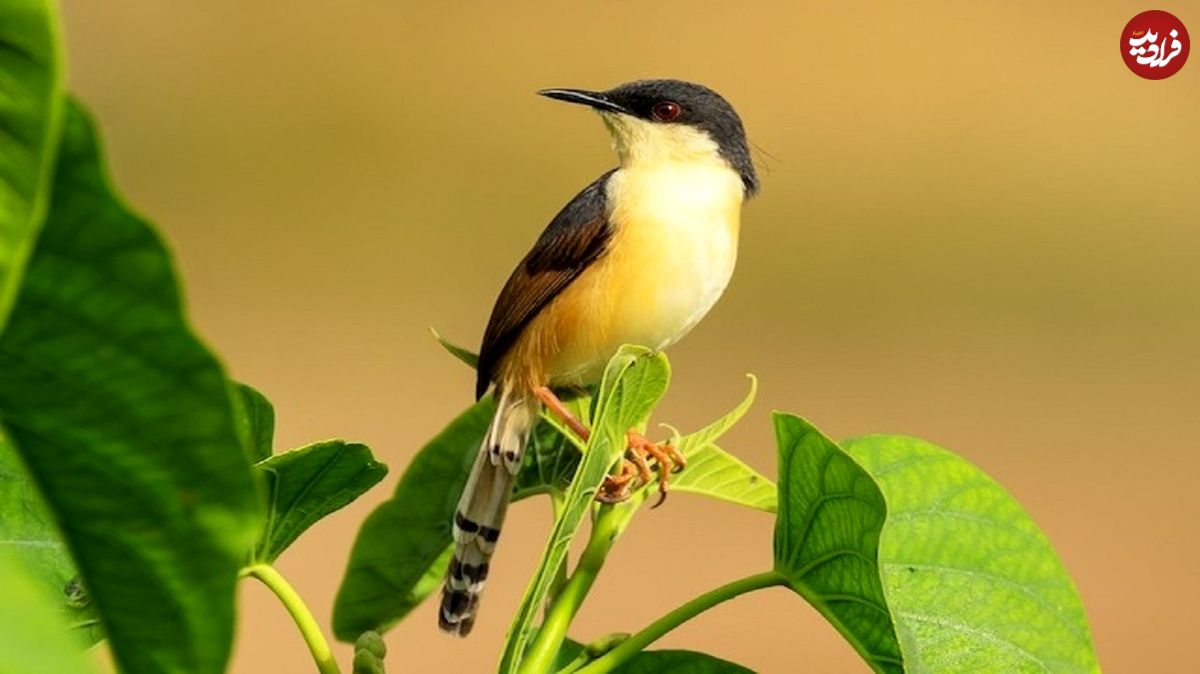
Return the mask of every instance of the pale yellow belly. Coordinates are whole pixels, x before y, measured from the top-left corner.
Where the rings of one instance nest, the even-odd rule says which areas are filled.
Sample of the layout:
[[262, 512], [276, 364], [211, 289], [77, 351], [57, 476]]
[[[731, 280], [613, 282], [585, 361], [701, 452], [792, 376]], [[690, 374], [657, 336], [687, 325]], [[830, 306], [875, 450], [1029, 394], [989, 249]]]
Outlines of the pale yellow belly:
[[[542, 343], [543, 375], [553, 385], [586, 385], [598, 381], [608, 360], [622, 344], [637, 344], [660, 351], [686, 335], [712, 308], [728, 284], [736, 262], [741, 198], [726, 198], [724, 193], [701, 185], [680, 196], [658, 188], [659, 199], [630, 200], [639, 207], [612, 213], [616, 229], [607, 254], [570, 285], [535, 322], [534, 337]], [[647, 181], [644, 188], [655, 189], [656, 185]]]

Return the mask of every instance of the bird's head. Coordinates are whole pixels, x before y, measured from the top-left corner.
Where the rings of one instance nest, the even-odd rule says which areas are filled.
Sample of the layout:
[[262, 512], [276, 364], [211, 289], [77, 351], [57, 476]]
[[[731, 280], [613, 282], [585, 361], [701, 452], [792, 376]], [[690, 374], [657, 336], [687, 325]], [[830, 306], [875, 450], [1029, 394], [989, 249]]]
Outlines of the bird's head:
[[590, 106], [600, 114], [610, 131], [623, 165], [635, 165], [666, 161], [691, 161], [715, 158], [725, 162], [741, 176], [747, 198], [756, 192], [758, 184], [741, 119], [731, 105], [715, 91], [698, 84], [678, 80], [660, 79], [633, 81], [605, 91], [591, 91], [575, 89], [546, 89], [537, 93], [553, 99]]

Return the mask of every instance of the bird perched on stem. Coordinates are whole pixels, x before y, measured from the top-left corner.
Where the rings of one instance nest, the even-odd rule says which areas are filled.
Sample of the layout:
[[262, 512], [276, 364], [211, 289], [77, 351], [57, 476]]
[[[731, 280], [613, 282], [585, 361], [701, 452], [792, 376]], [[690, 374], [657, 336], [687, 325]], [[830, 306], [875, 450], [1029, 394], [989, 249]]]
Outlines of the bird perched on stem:
[[[597, 383], [609, 358], [626, 342], [661, 350], [683, 337], [709, 311], [725, 289], [735, 264], [742, 203], [756, 192], [758, 184], [740, 117], [723, 97], [702, 85], [676, 80], [645, 80], [627, 83], [606, 91], [549, 88], [538, 93], [553, 99], [588, 106], [598, 112], [612, 136], [620, 164], [587, 186], [555, 216], [504, 285], [494, 306], [480, 349], [476, 397], [482, 397], [493, 383], [496, 409], [458, 505], [453, 523], [454, 549], [442, 593], [438, 624], [444, 630], [463, 637], [470, 632], [528, 437], [544, 405], [585, 440], [589, 430], [570, 415], [553, 390]], [[612, 503], [627, 498], [633, 483], [652, 481], [651, 460], [657, 468], [660, 492], [665, 497], [669, 470], [683, 468], [683, 458], [670, 445], [653, 443], [632, 429], [621, 469], [608, 477], [596, 498]]]

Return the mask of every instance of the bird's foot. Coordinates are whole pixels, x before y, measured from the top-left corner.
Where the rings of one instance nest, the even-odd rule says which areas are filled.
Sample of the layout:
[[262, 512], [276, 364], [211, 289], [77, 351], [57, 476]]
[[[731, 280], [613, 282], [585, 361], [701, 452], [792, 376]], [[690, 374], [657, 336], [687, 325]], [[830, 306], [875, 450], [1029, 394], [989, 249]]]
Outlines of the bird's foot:
[[658, 487], [659, 497], [653, 508], [662, 504], [668, 494], [670, 473], [681, 471], [686, 465], [686, 460], [670, 443], [654, 443], [635, 430], [629, 430], [627, 434], [627, 443], [626, 458], [622, 459], [621, 469], [618, 473], [607, 477], [596, 496], [597, 500], [606, 503], [616, 503], [628, 500], [634, 487], [648, 484], [654, 479], [648, 460], [653, 459], [658, 475]]
[[[653, 507], [658, 507], [665, 499], [668, 492], [670, 473], [682, 471], [686, 465], [686, 459], [669, 442], [654, 443], [636, 430], [630, 429], [627, 433], [626, 458], [622, 459], [621, 468], [618, 473], [607, 476], [596, 495], [596, 500], [606, 503], [618, 503], [627, 500], [635, 487], [649, 484], [654, 478], [648, 459], [653, 459], [657, 469], [659, 498]], [[534, 388], [535, 395], [581, 439], [586, 442], [590, 436], [590, 430], [574, 416], [549, 388], [545, 386]]]

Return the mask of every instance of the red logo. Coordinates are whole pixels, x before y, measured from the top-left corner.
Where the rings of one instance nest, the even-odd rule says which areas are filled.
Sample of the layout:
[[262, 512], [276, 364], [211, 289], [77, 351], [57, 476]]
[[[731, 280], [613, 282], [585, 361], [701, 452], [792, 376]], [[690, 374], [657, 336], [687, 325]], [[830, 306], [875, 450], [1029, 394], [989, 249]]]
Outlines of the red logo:
[[1179, 19], [1166, 11], [1151, 10], [1140, 13], [1131, 19], [1122, 31], [1120, 43], [1121, 55], [1127, 67], [1138, 76], [1153, 80], [1164, 79], [1173, 75], [1181, 69], [1190, 51], [1190, 41], [1187, 30]]

